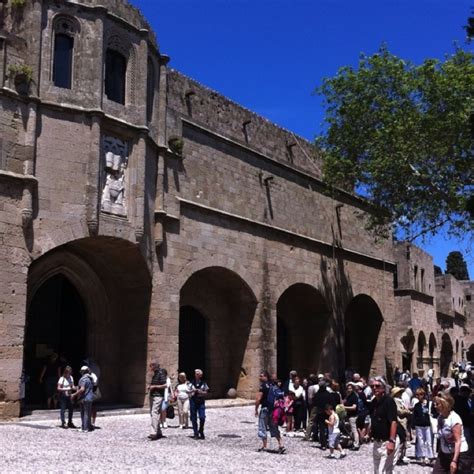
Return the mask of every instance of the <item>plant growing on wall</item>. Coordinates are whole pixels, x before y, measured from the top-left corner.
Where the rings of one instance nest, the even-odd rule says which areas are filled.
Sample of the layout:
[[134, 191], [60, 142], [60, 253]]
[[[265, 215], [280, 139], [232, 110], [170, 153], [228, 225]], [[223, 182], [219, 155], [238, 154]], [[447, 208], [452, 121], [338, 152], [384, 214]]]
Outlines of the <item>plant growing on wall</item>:
[[172, 151], [178, 155], [182, 156], [184, 143], [182, 139], [183, 138], [178, 137], [171, 137], [168, 142], [169, 147]]
[[26, 2], [26, 0], [11, 0], [11, 6], [16, 8], [20, 8], [25, 6]]
[[15, 83], [20, 82], [28, 83], [29, 84], [32, 80], [33, 75], [33, 71], [31, 67], [25, 64], [10, 64], [8, 67], [9, 76], [15, 79]]

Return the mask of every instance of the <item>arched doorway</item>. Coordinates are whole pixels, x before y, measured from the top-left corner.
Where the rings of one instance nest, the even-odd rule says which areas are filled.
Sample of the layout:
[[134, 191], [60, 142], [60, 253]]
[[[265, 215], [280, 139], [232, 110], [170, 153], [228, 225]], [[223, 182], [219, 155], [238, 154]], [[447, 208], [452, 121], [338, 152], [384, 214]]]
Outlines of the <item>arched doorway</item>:
[[[72, 365], [76, 383], [78, 379], [78, 370], [86, 357], [93, 358], [101, 372], [100, 386], [104, 403], [120, 403], [144, 405], [146, 386], [146, 365], [149, 309], [151, 293], [151, 281], [149, 272], [138, 246], [122, 239], [98, 237], [77, 240], [52, 250], [33, 262], [29, 270], [28, 281], [28, 306], [25, 333], [24, 356], [24, 369], [30, 384], [37, 384], [39, 371], [52, 351], [59, 352], [65, 357], [60, 363]], [[32, 386], [28, 388], [30, 406], [43, 401], [44, 387]]]
[[427, 343], [426, 338], [423, 331], [420, 331], [417, 342], [418, 354], [417, 369], [422, 370], [424, 370], [424, 365], [425, 351]]
[[324, 360], [328, 356], [327, 352], [331, 347], [323, 347], [323, 343], [327, 334], [330, 313], [324, 297], [316, 288], [307, 284], [299, 283], [293, 285], [284, 291], [277, 303], [277, 373], [279, 378], [286, 381], [290, 370], [295, 370], [302, 374], [307, 374], [317, 371]]
[[208, 267], [193, 274], [182, 287], [180, 293], [179, 363], [179, 370], [185, 370], [189, 378], [193, 377], [195, 368], [205, 369], [205, 377], [210, 386], [212, 397], [224, 397], [229, 388], [236, 388], [239, 392], [245, 389], [241, 382], [241, 375], [249, 371], [251, 367], [246, 367], [245, 357], [257, 303], [256, 297], [243, 279], [233, 271], [222, 267]]
[[379, 308], [373, 299], [366, 295], [357, 295], [350, 303], [347, 308], [345, 314], [345, 341], [346, 367], [353, 369], [365, 376], [369, 375], [372, 365], [381, 327], [383, 322], [383, 318]]
[[87, 318], [85, 306], [77, 290], [67, 277], [60, 273], [53, 276], [43, 283], [34, 295], [29, 308], [25, 338], [24, 371], [28, 375], [25, 391], [25, 403], [30, 406], [44, 406], [46, 401], [45, 386], [49, 374], [45, 374], [43, 385], [37, 383], [43, 371], [44, 362], [50, 355], [54, 354], [58, 355], [57, 365], [65, 365], [66, 361], [73, 369], [77, 375], [83, 359], [87, 351]]
[[453, 347], [450, 336], [446, 332], [442, 337], [440, 355], [440, 373], [442, 377], [448, 377], [449, 373], [450, 366], [453, 358]]

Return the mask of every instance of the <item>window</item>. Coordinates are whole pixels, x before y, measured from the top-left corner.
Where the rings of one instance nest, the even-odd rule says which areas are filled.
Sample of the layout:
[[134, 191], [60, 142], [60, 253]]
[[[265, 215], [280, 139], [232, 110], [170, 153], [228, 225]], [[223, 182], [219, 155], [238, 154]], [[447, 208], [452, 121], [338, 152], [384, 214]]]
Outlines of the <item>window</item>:
[[72, 73], [72, 66], [74, 42], [74, 38], [68, 35], [60, 33], [55, 34], [54, 47], [53, 72], [53, 82], [55, 86], [70, 89], [71, 87]]
[[121, 104], [125, 104], [125, 96], [126, 74], [127, 62], [125, 57], [120, 53], [111, 49], [107, 49], [106, 53], [105, 76], [105, 93], [108, 99]]
[[424, 292], [425, 292], [425, 271], [422, 267], [420, 274], [421, 282], [421, 291]]
[[418, 266], [415, 265], [414, 268], [414, 286], [417, 291], [419, 289], [418, 278]]
[[64, 15], [59, 15], [54, 18], [52, 36], [54, 40], [52, 47], [52, 54], [51, 77], [53, 84], [57, 87], [68, 89], [72, 89], [74, 54], [74, 50], [77, 45], [77, 41], [80, 31], [80, 24], [75, 18]]

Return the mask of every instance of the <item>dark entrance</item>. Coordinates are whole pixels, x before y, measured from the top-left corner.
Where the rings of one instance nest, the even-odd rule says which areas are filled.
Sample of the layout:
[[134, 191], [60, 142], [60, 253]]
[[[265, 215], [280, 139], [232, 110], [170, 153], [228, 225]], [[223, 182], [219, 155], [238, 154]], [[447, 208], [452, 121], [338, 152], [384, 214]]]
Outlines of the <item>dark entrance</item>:
[[46, 379], [39, 385], [39, 380], [42, 370], [52, 353], [59, 354], [58, 366], [72, 365], [76, 380], [83, 359], [86, 355], [86, 336], [87, 332], [86, 321], [86, 311], [82, 300], [76, 289], [64, 275], [58, 274], [48, 279], [37, 291], [29, 307], [25, 340], [25, 349], [24, 366], [26, 383], [25, 388], [25, 404], [30, 405], [37, 405], [46, 407]]
[[328, 331], [329, 311], [325, 299], [317, 289], [310, 285], [302, 283], [297, 283], [286, 289], [279, 298], [277, 304], [277, 375], [283, 380], [287, 380], [290, 370], [295, 370], [302, 375], [316, 372], [321, 368], [327, 366], [328, 350], [331, 344], [324, 344]]
[[289, 352], [289, 343], [288, 338], [289, 330], [287, 326], [283, 320], [279, 316], [277, 319], [277, 375], [280, 380], [287, 380], [290, 370], [292, 370], [289, 365], [289, 361], [290, 357]]
[[185, 306], [180, 308], [179, 335], [179, 372], [185, 372], [190, 381], [194, 376], [194, 369], [199, 368], [206, 372], [206, 340], [207, 326], [205, 317], [197, 310], [191, 306]]
[[357, 295], [350, 303], [346, 311], [345, 320], [346, 328], [345, 332], [346, 356], [346, 367], [351, 368], [365, 376], [369, 375], [373, 363], [374, 355], [383, 321], [382, 315], [377, 305], [373, 299], [366, 295]]

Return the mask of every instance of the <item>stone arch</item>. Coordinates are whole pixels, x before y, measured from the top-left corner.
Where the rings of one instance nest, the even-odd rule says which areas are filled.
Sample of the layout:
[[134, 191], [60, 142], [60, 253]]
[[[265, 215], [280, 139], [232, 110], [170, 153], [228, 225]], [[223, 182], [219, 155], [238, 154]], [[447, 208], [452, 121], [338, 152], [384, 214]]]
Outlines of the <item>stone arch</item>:
[[211, 267], [221, 267], [226, 269], [235, 274], [243, 281], [252, 293], [255, 296], [259, 294], [260, 289], [260, 285], [258, 285], [253, 274], [243, 265], [241, 263], [230, 257], [222, 255], [217, 255], [204, 259], [194, 260], [188, 263], [179, 273], [174, 281], [174, 286], [176, 290], [176, 293], [179, 293], [184, 285], [193, 274]]
[[313, 286], [306, 283], [294, 283], [285, 290], [278, 299], [277, 304], [277, 373], [280, 378], [287, 379], [289, 370], [295, 370], [300, 374], [308, 374], [328, 367], [329, 351], [334, 345], [325, 344], [328, 334], [331, 313], [328, 304], [320, 291]]
[[[229, 388], [237, 388], [238, 393], [243, 394], [247, 389], [246, 373], [252, 372], [252, 365], [255, 361], [255, 353], [259, 348], [256, 334], [252, 336], [251, 331], [257, 306], [257, 298], [249, 285], [238, 273], [221, 266], [207, 266], [192, 273], [180, 289], [179, 359], [181, 366], [178, 370], [186, 370], [189, 377], [193, 376], [192, 370], [199, 367], [192, 367], [197, 363], [204, 363], [206, 371], [205, 376], [211, 387], [213, 397], [224, 397]], [[194, 347], [195, 353], [189, 350]]]
[[420, 331], [418, 335], [417, 343], [418, 359], [417, 364], [417, 368], [423, 370], [424, 368], [424, 362], [427, 343], [425, 335], [423, 331]]
[[353, 298], [346, 308], [345, 315], [345, 341], [346, 367], [354, 370], [366, 376], [370, 374], [373, 367], [373, 363], [374, 357], [377, 347], [381, 345], [379, 341], [381, 330], [384, 320], [379, 307], [372, 297], [365, 294], [359, 294]]
[[72, 16], [63, 13], [59, 13], [53, 16], [52, 23], [52, 28], [53, 32], [60, 32], [64, 34], [73, 35], [80, 34], [81, 30], [81, 25], [78, 19]]
[[[29, 319], [36, 316], [31, 312], [36, 296], [42, 292], [42, 288], [56, 278], [63, 278], [73, 286], [84, 305], [86, 328], [84, 346], [87, 350], [81, 357], [92, 356], [101, 367], [101, 389], [104, 402], [124, 402], [142, 405], [145, 397], [146, 358], [149, 308], [151, 293], [151, 279], [146, 263], [137, 246], [122, 239], [103, 237], [78, 239], [49, 251], [34, 261], [30, 267], [28, 277], [27, 315], [26, 334], [28, 330]], [[58, 311], [57, 321], [62, 321], [69, 316], [56, 308], [60, 306], [66, 297], [64, 293], [58, 292], [60, 300], [52, 300], [51, 294], [45, 293], [43, 303], [47, 309], [42, 317], [49, 318], [48, 313]], [[37, 336], [29, 334], [27, 344], [42, 344]], [[25, 355], [31, 354], [31, 348], [25, 347]]]
[[449, 334], [444, 333], [441, 340], [440, 359], [440, 373], [442, 377], [448, 377], [453, 357], [453, 345]]

